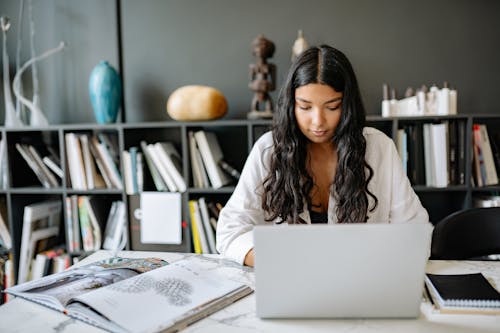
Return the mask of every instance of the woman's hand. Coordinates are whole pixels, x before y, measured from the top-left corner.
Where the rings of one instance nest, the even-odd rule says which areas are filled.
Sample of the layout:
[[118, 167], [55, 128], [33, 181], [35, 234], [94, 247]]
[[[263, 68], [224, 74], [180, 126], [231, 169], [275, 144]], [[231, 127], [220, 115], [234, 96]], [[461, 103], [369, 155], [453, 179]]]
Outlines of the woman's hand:
[[244, 265], [250, 266], [253, 267], [254, 265], [254, 259], [255, 255], [253, 247], [251, 250], [249, 250], [245, 257], [244, 261]]

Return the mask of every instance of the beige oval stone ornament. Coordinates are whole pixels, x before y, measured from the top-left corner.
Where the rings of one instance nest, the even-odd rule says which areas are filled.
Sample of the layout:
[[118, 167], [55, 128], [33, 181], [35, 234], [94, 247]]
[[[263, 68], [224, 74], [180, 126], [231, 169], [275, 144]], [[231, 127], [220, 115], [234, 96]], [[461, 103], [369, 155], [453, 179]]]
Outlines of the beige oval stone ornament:
[[199, 85], [189, 85], [178, 88], [169, 96], [166, 107], [168, 115], [172, 118], [179, 121], [196, 121], [211, 120], [219, 118], [226, 114], [228, 106], [226, 99], [220, 91], [212, 87]]

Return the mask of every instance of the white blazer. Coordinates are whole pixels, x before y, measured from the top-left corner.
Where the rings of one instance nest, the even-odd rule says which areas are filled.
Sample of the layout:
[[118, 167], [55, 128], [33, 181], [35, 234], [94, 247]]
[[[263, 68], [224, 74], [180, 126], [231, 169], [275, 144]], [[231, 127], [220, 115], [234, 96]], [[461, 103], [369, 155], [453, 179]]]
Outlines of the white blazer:
[[[253, 239], [252, 230], [254, 225], [264, 224], [266, 216], [261, 206], [262, 183], [268, 173], [270, 160], [273, 149], [272, 132], [267, 132], [259, 138], [252, 148], [244, 167], [239, 181], [232, 195], [220, 213], [217, 226], [216, 239], [216, 246], [218, 251], [227, 258], [243, 264], [245, 256], [253, 246]], [[393, 141], [382, 132], [374, 128], [367, 127], [362, 131], [366, 141], [366, 160], [375, 173], [368, 185], [369, 190], [378, 198], [378, 205], [374, 211], [368, 213], [368, 223], [423, 222], [429, 222], [428, 214], [415, 193], [402, 167], [401, 161]], [[337, 223], [335, 211], [335, 200], [331, 192], [328, 207], [328, 223]], [[310, 223], [309, 212], [305, 202], [304, 209], [300, 216], [305, 222]], [[373, 200], [369, 195], [369, 207], [372, 207]]]

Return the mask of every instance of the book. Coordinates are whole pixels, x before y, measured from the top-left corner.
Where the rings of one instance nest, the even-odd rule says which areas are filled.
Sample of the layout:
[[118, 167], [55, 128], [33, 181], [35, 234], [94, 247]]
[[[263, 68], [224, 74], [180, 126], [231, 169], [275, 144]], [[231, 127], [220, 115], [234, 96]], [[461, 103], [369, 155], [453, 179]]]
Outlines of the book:
[[67, 164], [69, 172], [69, 178], [73, 189], [83, 190], [87, 190], [86, 178], [85, 174], [84, 165], [80, 141], [75, 133], [66, 133], [65, 136], [66, 152]]
[[404, 128], [402, 128], [397, 130], [397, 137], [396, 144], [397, 150], [401, 160], [403, 169], [406, 175], [407, 173], [408, 175], [408, 159], [407, 138], [407, 134]]
[[83, 134], [79, 136], [81, 147], [85, 174], [87, 186], [88, 189], [101, 188], [105, 188], [105, 182], [99, 174], [96, 168], [96, 161], [91, 151], [91, 146], [89, 142], [88, 134]]
[[115, 251], [122, 249], [125, 245], [126, 240], [127, 236], [126, 231], [126, 209], [125, 204], [121, 201], [114, 201], [111, 206], [107, 220], [106, 224], [103, 248], [108, 250]]
[[43, 163], [55, 174], [60, 178], [62, 179], [64, 176], [64, 174], [61, 168], [60, 167], [52, 157], [48, 156], [44, 156], [42, 159]]
[[500, 314], [500, 294], [481, 273], [472, 273], [470, 274], [442, 275], [434, 274], [426, 274], [425, 279], [425, 283], [434, 304], [442, 313], [471, 313]]
[[218, 164], [224, 157], [215, 133], [207, 131], [199, 130], [194, 133], [197, 144], [212, 187], [216, 189], [228, 184], [232, 180], [222, 170]]
[[218, 165], [221, 169], [236, 180], [239, 180], [241, 176], [241, 173], [235, 168], [226, 161], [222, 160], [219, 160]]
[[83, 249], [85, 252], [97, 250], [95, 247], [95, 241], [94, 236], [95, 236], [92, 224], [89, 216], [87, 207], [85, 203], [85, 196], [78, 196], [78, 214], [80, 226]]
[[207, 237], [207, 232], [206, 234], [202, 219], [198, 200], [190, 200], [189, 203], [190, 207], [192, 205], [193, 207], [191, 211], [191, 207], [190, 209], [190, 213], [192, 211], [192, 216], [189, 217], [194, 221], [195, 225], [196, 223], [196, 228], [200, 242], [201, 249], [201, 253], [211, 253]]
[[131, 159], [130, 152], [126, 150], [125, 149], [122, 153], [123, 175], [125, 190], [126, 194], [131, 195], [135, 193], [133, 181], [132, 161]]
[[147, 144], [146, 149], [155, 167], [164, 183], [168, 192], [175, 192], [178, 190], [172, 177], [167, 170], [166, 166], [162, 163], [160, 157], [160, 152], [156, 149], [162, 149], [159, 147], [155, 146], [155, 144]]
[[54, 200], [52, 201], [46, 201], [33, 204], [24, 207], [23, 223], [22, 228], [21, 243], [19, 260], [18, 279], [18, 283], [22, 283], [28, 281], [32, 262], [35, 253], [45, 250], [52, 245], [49, 239], [56, 237], [59, 233], [62, 205], [61, 201]]
[[431, 124], [430, 126], [432, 147], [431, 150], [431, 165], [433, 177], [433, 186], [442, 188], [448, 186], [449, 179], [448, 158], [449, 157], [448, 150], [448, 122], [444, 122], [439, 124]]
[[174, 145], [170, 142], [158, 142], [154, 145], [158, 154], [160, 161], [166, 169], [171, 178], [175, 184], [176, 187], [179, 192], [185, 192], [187, 188], [182, 173], [182, 160], [180, 155]]
[[28, 147], [28, 145], [16, 143], [15, 146], [17, 150], [28, 165], [35, 174], [42, 185], [46, 188], [51, 188], [52, 184], [39, 166], [34, 157], [30, 151]]
[[78, 195], [71, 195], [70, 199], [71, 201], [71, 217], [73, 228], [73, 234], [75, 245], [75, 251], [79, 251], [83, 249], [83, 241], [81, 237], [81, 231], [79, 214], [78, 201]]
[[7, 211], [6, 202], [5, 198], [0, 198], [0, 242], [2, 246], [6, 249], [11, 249], [12, 247], [12, 238], [10, 234], [7, 217]]
[[78, 248], [75, 239], [74, 231], [75, 232], [73, 223], [72, 216], [71, 197], [66, 197], [65, 200], [64, 204], [65, 214], [65, 218], [64, 223], [65, 221], [66, 241], [69, 254], [75, 252]]
[[132, 185], [132, 191], [134, 194], [139, 192], [138, 177], [138, 148], [136, 147], [130, 147], [129, 151], [130, 161], [130, 165]]
[[0, 138], [0, 189], [6, 189], [7, 187], [8, 177], [7, 156], [6, 139], [2, 138], [1, 140]]
[[202, 178], [201, 170], [201, 166], [198, 159], [198, 154], [199, 154], [193, 132], [189, 130], [188, 134], [188, 138], [190, 158], [190, 163], [192, 175], [192, 183], [195, 188], [203, 188], [204, 186]]
[[433, 154], [431, 134], [431, 124], [423, 124], [423, 135], [424, 157], [425, 183], [426, 186], [430, 187], [434, 186], [435, 180], [434, 182], [435, 176], [433, 171], [432, 162], [432, 158]]
[[494, 133], [490, 134], [490, 139], [493, 157], [494, 159], [494, 163], [498, 174], [499, 172], [500, 174], [500, 133]]
[[469, 163], [466, 159], [465, 154], [466, 156], [466, 151], [468, 146], [466, 142], [466, 126], [465, 122], [458, 122], [458, 131], [457, 135], [458, 145], [458, 185], [465, 185], [465, 174], [466, 164]]
[[143, 157], [143, 153], [137, 151], [136, 156], [136, 174], [135, 174], [137, 182], [137, 189], [138, 193], [139, 193], [143, 192], [144, 188], [144, 172]]
[[37, 150], [31, 145], [26, 145], [26, 148], [27, 146], [29, 152], [33, 158], [38, 167], [41, 171], [46, 179], [49, 183], [51, 188], [52, 187], [58, 187], [59, 183], [55, 177], [50, 171], [47, 166], [43, 162], [41, 157]]
[[148, 145], [145, 141], [141, 141], [140, 144], [143, 155], [151, 175], [153, 181], [157, 191], [166, 191], [168, 190], [157, 168], [156, 167], [154, 162], [150, 154], [149, 150]]
[[102, 160], [100, 154], [97, 149], [96, 142], [94, 140], [90, 142], [89, 147], [91, 153], [94, 158], [94, 160], [96, 164], [98, 172], [96, 170], [97, 179], [98, 179], [100, 183], [104, 183], [102, 185], [103, 188], [113, 189], [113, 185]]
[[482, 150], [483, 151], [485, 170], [485, 176], [486, 180], [485, 185], [495, 185], [499, 183], [499, 179], [495, 165], [492, 149], [490, 142], [489, 137], [488, 131], [486, 125], [482, 124], [479, 126]]
[[196, 213], [198, 208], [197, 205], [197, 201], [195, 200], [189, 200], [188, 205], [189, 205], [190, 219], [191, 224], [192, 240], [195, 254], [201, 254], [202, 252], [201, 239], [200, 234], [200, 230], [198, 230], [196, 219]]
[[223, 274], [211, 269], [212, 263], [207, 259], [199, 257], [191, 257], [168, 264], [161, 260], [152, 258], [138, 259], [115, 258], [72, 269], [21, 285], [8, 288], [7, 293], [48, 307], [66, 314], [71, 317], [111, 332], [175, 332], [253, 292], [250, 287], [242, 283], [227, 279]]
[[113, 154], [109, 150], [106, 145], [98, 141], [96, 137], [91, 137], [91, 145], [93, 145], [95, 150], [98, 155], [107, 176], [113, 188], [119, 189], [119, 190], [123, 189], [122, 179]]
[[210, 221], [209, 213], [205, 198], [206, 197], [201, 197], [198, 199], [198, 203], [201, 219], [203, 223], [203, 227], [205, 232], [210, 252], [208, 253], [217, 253], [216, 246], [214, 230], [212, 228]]
[[474, 170], [476, 178], [476, 182], [477, 186], [482, 186], [486, 185], [487, 180], [486, 179], [486, 171], [484, 161], [484, 156], [481, 135], [480, 126], [474, 123], [472, 132], [473, 138], [473, 148], [474, 166]]

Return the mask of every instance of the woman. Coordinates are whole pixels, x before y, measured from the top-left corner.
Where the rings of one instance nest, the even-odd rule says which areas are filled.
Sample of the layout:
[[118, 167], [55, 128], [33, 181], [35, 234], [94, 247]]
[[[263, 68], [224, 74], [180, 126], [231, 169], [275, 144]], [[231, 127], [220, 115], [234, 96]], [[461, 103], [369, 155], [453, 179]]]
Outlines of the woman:
[[254, 225], [266, 223], [357, 223], [428, 222], [428, 215], [413, 190], [403, 169], [393, 141], [383, 133], [373, 128], [365, 127], [365, 113], [355, 75], [350, 62], [342, 52], [326, 45], [305, 50], [291, 66], [287, 79], [280, 93], [272, 131], [265, 134], [256, 142], [246, 162], [239, 182], [219, 217], [217, 231], [217, 249], [223, 256], [253, 267], [254, 258], [252, 230]]

